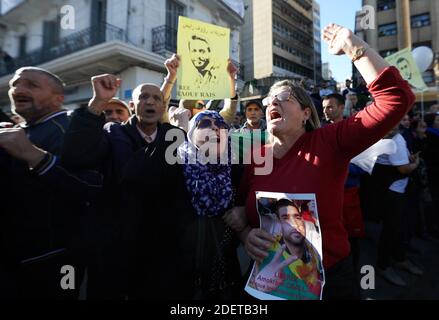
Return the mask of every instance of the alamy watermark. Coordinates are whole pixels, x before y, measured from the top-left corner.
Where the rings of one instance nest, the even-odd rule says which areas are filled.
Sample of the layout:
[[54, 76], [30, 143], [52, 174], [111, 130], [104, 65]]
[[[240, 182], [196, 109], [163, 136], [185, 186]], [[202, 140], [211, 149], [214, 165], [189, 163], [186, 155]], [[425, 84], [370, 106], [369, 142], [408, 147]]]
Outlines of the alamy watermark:
[[61, 267], [60, 273], [64, 275], [61, 279], [60, 284], [61, 288], [64, 290], [75, 290], [75, 269], [73, 266], [69, 265], [65, 265]]
[[220, 129], [218, 136], [214, 130], [201, 130], [197, 132], [195, 139], [202, 142], [196, 148], [194, 144], [191, 144], [185, 148], [185, 133], [179, 129], [171, 129], [166, 133], [165, 140], [173, 143], [166, 149], [165, 156], [166, 161], [169, 165], [180, 164], [197, 164], [195, 163], [224, 165], [229, 164], [255, 164], [255, 175], [269, 175], [273, 169], [273, 154], [271, 148], [263, 148], [261, 138], [264, 133], [260, 130], [254, 130], [248, 139], [239, 134], [229, 134], [227, 129]]
[[361, 267], [360, 273], [363, 275], [360, 281], [360, 285], [361, 289], [366, 290], [374, 290], [375, 288], [375, 270], [373, 266], [369, 265], [365, 265]]
[[375, 29], [376, 13], [374, 6], [366, 5], [364, 7], [363, 5], [361, 12], [360, 21], [359, 23], [362, 30]]
[[75, 11], [74, 7], [71, 5], [65, 5], [61, 7], [60, 12], [61, 16], [60, 25], [62, 29], [67, 30], [74, 30], [75, 28], [75, 17], [76, 19]]

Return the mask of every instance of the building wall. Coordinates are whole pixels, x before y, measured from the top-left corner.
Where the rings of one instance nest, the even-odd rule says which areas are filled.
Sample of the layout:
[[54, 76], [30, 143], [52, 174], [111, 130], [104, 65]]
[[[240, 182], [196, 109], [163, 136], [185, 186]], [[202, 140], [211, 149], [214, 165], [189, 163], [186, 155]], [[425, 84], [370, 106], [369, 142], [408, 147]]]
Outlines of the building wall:
[[[4, 50], [13, 57], [17, 57], [19, 52], [19, 37], [27, 34], [27, 52], [42, 48], [43, 38], [43, 21], [54, 21], [60, 13], [60, 8], [66, 4], [72, 4], [75, 10], [75, 30], [60, 30], [60, 38], [79, 32], [91, 26], [91, 0], [62, 0], [58, 1], [46, 0], [37, 3], [37, 8], [47, 6], [48, 10], [34, 11], [32, 7], [25, 4], [18, 10], [23, 10], [22, 15], [32, 19], [25, 18], [23, 23], [19, 23], [7, 32], [5, 40]], [[129, 43], [151, 53], [153, 40], [152, 29], [166, 24], [166, 0], [107, 0], [106, 22], [127, 32]], [[231, 59], [240, 62], [240, 30], [237, 22], [232, 25], [231, 18], [216, 10], [212, 10], [215, 6], [205, 0], [178, 0], [185, 8], [185, 15], [190, 18], [230, 28], [231, 32]], [[126, 93], [134, 89], [136, 85], [143, 82], [162, 83], [164, 74], [141, 67], [131, 67], [119, 74], [123, 81], [122, 87], [119, 94], [123, 99], [127, 99]], [[68, 88], [68, 93], [66, 97], [66, 104], [75, 105], [86, 102], [91, 96], [91, 86], [86, 78], [81, 84], [75, 84]], [[269, 4], [269, 0], [263, 0]]]
[[314, 80], [317, 82], [321, 80], [322, 76], [321, 44], [321, 33], [320, 10], [320, 6], [317, 1], [313, 1], [313, 14], [314, 36], [314, 50], [315, 54], [314, 61], [314, 73], [315, 71]]
[[254, 78], [258, 79], [268, 77], [273, 73], [273, 28], [271, 11], [272, 13], [272, 4], [271, 0], [258, 0], [253, 2], [253, 12], [251, 13], [253, 16], [253, 36], [254, 40], [253, 45], [253, 54]]
[[[245, 0], [246, 12], [245, 23], [242, 30], [242, 43], [243, 59], [246, 69], [246, 79], [264, 79], [272, 76], [285, 77], [299, 77], [304, 74], [313, 79], [316, 58], [320, 58], [320, 53], [314, 52], [314, 18], [312, 0], [303, 2], [309, 7], [307, 11], [295, 0], [282, 1], [274, 0]], [[253, 48], [252, 52], [248, 52], [247, 48]]]
[[245, 67], [245, 72], [244, 79], [247, 81], [254, 79], [254, 47], [253, 26], [254, 21], [253, 18], [253, 0], [245, 0], [244, 2], [246, 9], [246, 13], [244, 17], [244, 25], [242, 26], [240, 35], [241, 39], [241, 61]]
[[[404, 37], [405, 36], [402, 18], [402, 0], [395, 0], [395, 8], [383, 11], [377, 11], [376, 20], [376, 29], [369, 29], [363, 31], [366, 36], [366, 40], [369, 44], [383, 55], [389, 54], [403, 49]], [[420, 45], [428, 45], [439, 56], [439, 1], [421, 0], [410, 0], [410, 20], [415, 16], [428, 13], [430, 18], [430, 25], [419, 27], [413, 27], [410, 22], [411, 46], [416, 47]], [[378, 26], [395, 22], [397, 26], [397, 34], [388, 36], [379, 36]], [[363, 5], [373, 5], [377, 10], [377, 0], [363, 0]], [[431, 78], [434, 66], [423, 75], [427, 83]], [[434, 86], [431, 82], [427, 85]], [[439, 77], [439, 74], [435, 76]]]
[[[381, 11], [377, 11], [376, 20], [377, 29], [369, 29], [365, 31], [366, 35], [366, 41], [373, 47], [380, 51], [395, 49], [403, 49], [398, 47], [398, 39], [402, 37], [403, 31], [398, 14], [398, 7], [400, 4], [400, 0], [396, 0], [396, 8], [389, 10]], [[412, 44], [415, 45], [420, 42], [426, 42], [431, 41], [433, 51], [438, 52], [439, 50], [438, 44], [439, 40], [439, 1], [421, 0], [410, 0], [410, 17], [426, 13], [430, 13], [430, 24], [431, 25], [419, 28], [411, 28]], [[378, 26], [391, 23], [397, 23], [397, 34], [390, 36], [378, 36]], [[363, 0], [363, 5], [371, 5], [377, 8], [377, 0]]]
[[[152, 51], [152, 44], [153, 40], [152, 29], [166, 24], [166, 1], [156, 0], [107, 0], [107, 21], [108, 23], [126, 31], [130, 43], [135, 45], [148, 51]], [[32, 15], [32, 19], [18, 23], [15, 28], [7, 32], [4, 48], [11, 56], [17, 57], [19, 49], [19, 37], [23, 35], [27, 35], [27, 52], [41, 48], [43, 39], [43, 21], [54, 21], [60, 13], [60, 8], [64, 5], [68, 4], [73, 6], [75, 10], [75, 29], [60, 30], [60, 37], [62, 38], [90, 27], [91, 13], [91, 0], [78, 0], [73, 3], [69, 0], [57, 1], [57, 5], [51, 5], [49, 10], [40, 15], [38, 14]], [[240, 51], [239, 53], [240, 36], [239, 29], [230, 25], [230, 24], [198, 0], [181, 0], [180, 3], [186, 6], [186, 15], [191, 18], [218, 25], [225, 27], [232, 28], [231, 37], [231, 50], [232, 58], [236, 61], [240, 61]]]

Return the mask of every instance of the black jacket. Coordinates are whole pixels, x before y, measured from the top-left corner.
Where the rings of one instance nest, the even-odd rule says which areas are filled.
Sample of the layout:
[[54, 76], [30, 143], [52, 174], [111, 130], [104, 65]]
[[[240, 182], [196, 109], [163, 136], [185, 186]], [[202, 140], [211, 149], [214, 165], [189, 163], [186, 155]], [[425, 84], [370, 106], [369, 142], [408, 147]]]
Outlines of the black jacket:
[[[62, 159], [64, 165], [72, 169], [99, 169], [104, 175], [104, 194], [99, 218], [96, 222], [99, 227], [99, 234], [104, 235], [99, 246], [103, 252], [99, 264], [103, 274], [111, 275], [111, 285], [107, 289], [115, 295], [126, 294], [133, 298], [187, 298], [188, 277], [185, 264], [180, 262], [184, 259], [181, 237], [190, 220], [196, 217], [191, 215], [193, 209], [186, 194], [183, 175], [180, 165], [169, 165], [165, 159], [165, 151], [174, 141], [165, 141], [166, 133], [170, 130], [176, 130], [184, 136], [183, 131], [169, 124], [159, 124], [157, 137], [153, 143], [149, 144], [141, 137], [136, 127], [137, 117], [132, 117], [127, 123], [121, 124], [111, 123], [104, 126], [104, 116], [97, 116], [90, 113], [85, 109], [79, 109], [73, 114], [70, 128], [66, 135]], [[101, 284], [105, 286], [103, 278]]]
[[[59, 111], [32, 125], [24, 127], [29, 139], [38, 147], [48, 152], [48, 156], [32, 171], [26, 164], [9, 156], [4, 150], [0, 149], [0, 192], [1, 196], [0, 219], [0, 262], [6, 270], [16, 273], [26, 272], [32, 274], [33, 265], [39, 265], [32, 277], [36, 278], [48, 276], [57, 279], [59, 288], [60, 270], [54, 273], [46, 267], [66, 253], [76, 257], [69, 262], [78, 267], [80, 257], [83, 253], [84, 229], [84, 219], [93, 203], [93, 197], [99, 193], [102, 187], [101, 175], [96, 172], [85, 172], [77, 173], [69, 172], [59, 164], [59, 155], [63, 141], [64, 134], [69, 126], [69, 118], [66, 111]], [[44, 292], [42, 288], [40, 298], [44, 298]], [[53, 252], [62, 252], [53, 256]]]

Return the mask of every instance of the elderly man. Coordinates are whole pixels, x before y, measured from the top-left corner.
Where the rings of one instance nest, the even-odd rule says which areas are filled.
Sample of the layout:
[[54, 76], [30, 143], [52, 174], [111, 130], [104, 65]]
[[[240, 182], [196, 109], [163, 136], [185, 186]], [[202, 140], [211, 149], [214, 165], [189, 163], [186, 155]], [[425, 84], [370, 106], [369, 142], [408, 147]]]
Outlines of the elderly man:
[[[184, 131], [169, 124], [160, 122], [166, 109], [164, 96], [158, 86], [147, 83], [139, 85], [133, 92], [131, 103], [134, 107], [134, 115], [125, 123], [107, 123], [103, 129], [105, 122], [104, 112], [108, 102], [113, 98], [121, 84], [121, 80], [114, 76], [106, 74], [92, 78], [94, 95], [87, 108], [78, 110], [73, 114], [71, 127], [66, 136], [63, 160], [68, 167], [76, 169], [85, 169], [100, 168], [104, 176], [104, 197], [103, 212], [110, 225], [108, 241], [101, 268], [97, 272], [111, 276], [111, 280], [101, 279], [99, 291], [107, 297], [149, 298], [161, 299], [166, 298], [184, 298], [190, 282], [190, 275], [182, 275], [180, 260], [182, 250], [180, 246], [184, 225], [184, 207], [189, 204], [189, 199], [185, 199], [176, 190], [185, 184], [182, 172], [178, 166], [169, 164], [166, 157], [166, 149], [175, 142], [167, 139], [168, 133], [180, 133], [184, 140]], [[167, 64], [168, 73], [174, 73], [173, 64]]]
[[[18, 69], [10, 81], [9, 95], [13, 112], [24, 118], [26, 122], [20, 127], [15, 127], [11, 124], [3, 124], [0, 130], [0, 193], [3, 199], [0, 217], [2, 251], [0, 264], [5, 264], [4, 268], [10, 272], [9, 279], [13, 287], [8, 293], [8, 298], [33, 299], [64, 299], [77, 297], [81, 276], [81, 263], [76, 252], [85, 255], [79, 241], [82, 236], [82, 222], [81, 213], [86, 213], [90, 204], [91, 195], [100, 190], [100, 175], [86, 175], [76, 176], [68, 172], [59, 165], [59, 157], [65, 133], [70, 122], [66, 111], [62, 110], [64, 99], [64, 84], [57, 76], [45, 70], [31, 67]], [[71, 275], [77, 281], [70, 284], [67, 290], [60, 285], [62, 277], [62, 268], [69, 265], [75, 268], [76, 275]], [[3, 287], [0, 292], [6, 292]]]

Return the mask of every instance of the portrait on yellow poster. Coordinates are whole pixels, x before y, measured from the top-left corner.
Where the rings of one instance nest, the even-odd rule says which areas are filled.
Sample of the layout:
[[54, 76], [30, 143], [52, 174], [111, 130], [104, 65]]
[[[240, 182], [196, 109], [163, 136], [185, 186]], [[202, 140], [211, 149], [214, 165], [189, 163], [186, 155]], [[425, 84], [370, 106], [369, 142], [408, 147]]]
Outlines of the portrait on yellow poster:
[[230, 30], [225, 28], [180, 16], [179, 21], [177, 48], [177, 52], [181, 59], [181, 64], [178, 70], [177, 87], [177, 98], [195, 100], [199, 99], [204, 100], [218, 100], [231, 97], [231, 90], [230, 79], [227, 72], [227, 61], [229, 57], [229, 52]]
[[408, 81], [410, 85], [414, 88], [419, 91], [425, 90], [427, 87], [422, 77], [422, 75], [413, 57], [411, 50], [407, 47], [406, 49], [399, 51], [392, 55], [386, 57], [386, 60], [392, 65], [398, 68], [403, 78]]

